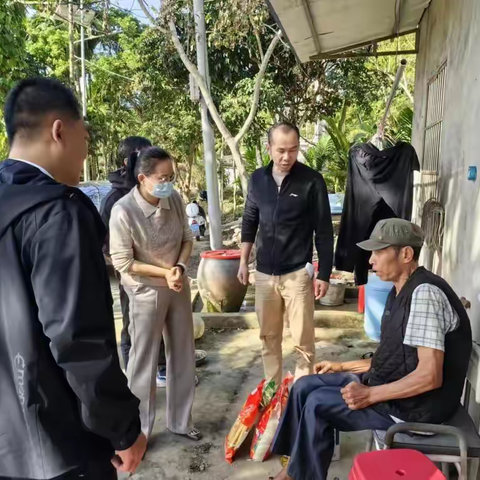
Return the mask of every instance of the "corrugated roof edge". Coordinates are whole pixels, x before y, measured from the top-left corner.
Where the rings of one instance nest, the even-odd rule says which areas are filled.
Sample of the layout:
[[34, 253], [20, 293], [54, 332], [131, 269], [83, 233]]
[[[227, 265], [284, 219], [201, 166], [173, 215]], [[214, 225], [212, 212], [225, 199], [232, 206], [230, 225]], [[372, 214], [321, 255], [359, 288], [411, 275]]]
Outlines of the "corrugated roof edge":
[[302, 63], [289, 39], [283, 26], [270, 0], [266, 0], [267, 5], [269, 9], [270, 13], [278, 26], [282, 32], [284, 40], [287, 42], [298, 63], [301, 65]]

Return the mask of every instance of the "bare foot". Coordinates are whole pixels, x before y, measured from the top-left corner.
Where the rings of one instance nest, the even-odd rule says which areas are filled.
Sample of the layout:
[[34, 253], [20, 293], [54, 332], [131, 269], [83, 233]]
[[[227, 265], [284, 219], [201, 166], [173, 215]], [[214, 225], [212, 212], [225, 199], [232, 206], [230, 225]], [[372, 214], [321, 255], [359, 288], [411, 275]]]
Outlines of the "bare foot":
[[273, 477], [270, 477], [270, 479], [276, 480], [295, 480], [287, 474], [287, 468], [285, 468], [273, 479]]

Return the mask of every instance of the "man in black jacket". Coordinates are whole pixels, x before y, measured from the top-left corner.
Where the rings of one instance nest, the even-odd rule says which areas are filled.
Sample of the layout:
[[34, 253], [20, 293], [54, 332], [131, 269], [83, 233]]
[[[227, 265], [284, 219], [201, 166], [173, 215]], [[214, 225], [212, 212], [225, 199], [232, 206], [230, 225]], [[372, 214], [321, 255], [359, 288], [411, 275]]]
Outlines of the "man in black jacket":
[[418, 260], [423, 243], [423, 232], [419, 227], [403, 219], [381, 220], [375, 228], [370, 239], [357, 245], [371, 253], [370, 262], [379, 277], [394, 284], [387, 301], [382, 321], [381, 341], [372, 359], [339, 363], [324, 361], [316, 366], [317, 375], [306, 376], [295, 383], [272, 449], [277, 454], [291, 456], [289, 466], [277, 476], [276, 480], [301, 480], [305, 479], [326, 480], [334, 448], [334, 430], [353, 431], [372, 429], [386, 430], [395, 423], [410, 422], [442, 423], [449, 420], [458, 410], [471, 354], [472, 340], [469, 318], [459, 298], [444, 280], [418, 265]]
[[2, 367], [0, 378], [0, 478], [110, 480], [117, 477], [112, 461], [120, 471], [135, 471], [145, 451], [146, 441], [140, 430], [138, 401], [128, 389], [126, 379], [120, 368], [116, 347], [111, 294], [102, 251], [105, 230], [101, 219], [91, 201], [72, 185], [78, 184], [87, 150], [88, 135], [73, 93], [57, 81], [41, 78], [21, 81], [9, 94], [5, 107], [5, 123], [11, 148], [9, 158], [0, 165], [0, 263], [0, 363]]
[[[238, 276], [241, 283], [248, 284], [248, 263], [253, 244], [257, 238], [256, 309], [260, 326], [260, 336], [263, 346], [262, 352], [266, 381], [274, 380], [278, 386], [282, 378], [282, 353], [283, 319], [286, 312], [297, 354], [296, 378], [313, 373], [315, 356], [314, 315], [314, 298], [321, 298], [327, 293], [333, 260], [333, 229], [326, 185], [321, 174], [297, 161], [300, 135], [297, 126], [281, 122], [270, 129], [268, 137], [268, 150], [272, 160], [268, 166], [255, 171], [250, 181], [243, 219], [241, 263]], [[315, 281], [312, 260], [314, 234], [319, 260], [319, 272]]]

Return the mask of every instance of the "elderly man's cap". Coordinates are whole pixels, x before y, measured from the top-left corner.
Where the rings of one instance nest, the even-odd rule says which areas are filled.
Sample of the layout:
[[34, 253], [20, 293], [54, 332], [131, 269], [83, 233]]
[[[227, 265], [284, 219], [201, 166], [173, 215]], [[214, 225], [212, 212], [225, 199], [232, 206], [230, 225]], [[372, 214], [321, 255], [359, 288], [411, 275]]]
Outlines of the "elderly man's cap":
[[408, 246], [413, 247], [422, 247], [425, 239], [423, 230], [417, 225], [402, 219], [393, 218], [379, 221], [371, 234], [370, 239], [357, 244], [361, 249], [368, 251], [375, 251], [384, 249], [393, 246], [404, 247]]

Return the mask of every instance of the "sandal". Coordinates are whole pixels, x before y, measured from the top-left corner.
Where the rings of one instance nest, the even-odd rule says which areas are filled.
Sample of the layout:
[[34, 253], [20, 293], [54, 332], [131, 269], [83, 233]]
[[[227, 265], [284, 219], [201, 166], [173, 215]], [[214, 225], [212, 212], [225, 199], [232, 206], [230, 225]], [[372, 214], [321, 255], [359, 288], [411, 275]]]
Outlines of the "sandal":
[[189, 433], [185, 434], [183, 434], [172, 432], [171, 433], [188, 438], [191, 440], [196, 441], [200, 441], [203, 437], [202, 433], [197, 429], [195, 428], [193, 428]]

